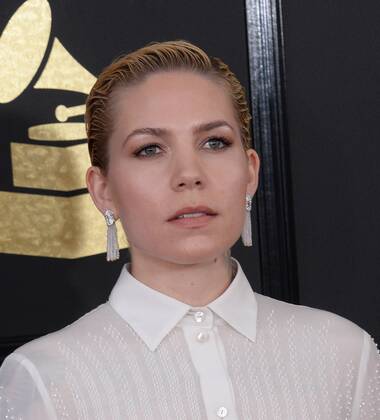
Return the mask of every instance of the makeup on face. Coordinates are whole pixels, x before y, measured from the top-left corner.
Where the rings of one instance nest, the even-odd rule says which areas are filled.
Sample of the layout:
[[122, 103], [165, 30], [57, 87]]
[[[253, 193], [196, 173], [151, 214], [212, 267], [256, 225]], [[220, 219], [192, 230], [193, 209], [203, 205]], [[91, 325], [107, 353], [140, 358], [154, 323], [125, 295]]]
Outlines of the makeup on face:
[[135, 256], [137, 252], [161, 259], [171, 259], [185, 263], [193, 262], [208, 255], [213, 258], [230, 248], [240, 235], [244, 219], [244, 207], [248, 178], [247, 157], [241, 141], [239, 127], [230, 98], [223, 87], [211, 80], [192, 73], [171, 72], [151, 76], [140, 84], [119, 93], [115, 105], [114, 133], [110, 140], [110, 163], [109, 177], [123, 226]]

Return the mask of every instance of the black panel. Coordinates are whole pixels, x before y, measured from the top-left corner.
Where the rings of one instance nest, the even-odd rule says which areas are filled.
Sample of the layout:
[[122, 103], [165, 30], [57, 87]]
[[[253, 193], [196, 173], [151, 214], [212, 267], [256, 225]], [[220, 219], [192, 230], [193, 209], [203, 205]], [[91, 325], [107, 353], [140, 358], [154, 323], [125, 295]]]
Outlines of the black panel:
[[364, 328], [380, 343], [380, 257], [379, 248], [380, 226], [380, 152], [379, 129], [380, 99], [380, 3], [376, 1], [359, 2], [352, 0], [340, 2], [284, 0], [285, 40], [288, 117], [291, 150], [297, 246], [300, 286], [300, 303], [330, 310], [350, 319]]

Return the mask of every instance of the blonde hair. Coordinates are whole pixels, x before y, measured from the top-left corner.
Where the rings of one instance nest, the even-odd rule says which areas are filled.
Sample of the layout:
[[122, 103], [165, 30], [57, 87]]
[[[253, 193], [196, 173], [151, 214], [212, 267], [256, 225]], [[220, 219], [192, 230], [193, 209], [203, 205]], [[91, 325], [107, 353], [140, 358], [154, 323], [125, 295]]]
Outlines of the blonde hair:
[[234, 74], [225, 63], [218, 58], [209, 56], [200, 48], [184, 40], [163, 42], [154, 42], [126, 55], [120, 57], [103, 70], [92, 89], [87, 99], [85, 118], [89, 152], [92, 165], [100, 167], [103, 171], [107, 171], [108, 163], [107, 145], [112, 129], [112, 122], [110, 105], [113, 92], [119, 87], [127, 87], [142, 81], [151, 74], [162, 71], [183, 70], [193, 71], [201, 75], [208, 76], [218, 81], [222, 81], [231, 97], [239, 124], [242, 143], [245, 149], [251, 148], [250, 121], [251, 117], [244, 89]]

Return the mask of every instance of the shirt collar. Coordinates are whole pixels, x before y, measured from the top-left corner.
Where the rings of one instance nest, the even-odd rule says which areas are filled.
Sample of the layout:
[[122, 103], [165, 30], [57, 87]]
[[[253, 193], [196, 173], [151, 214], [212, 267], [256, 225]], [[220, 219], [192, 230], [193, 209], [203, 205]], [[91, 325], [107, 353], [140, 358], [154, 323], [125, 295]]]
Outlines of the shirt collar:
[[207, 305], [207, 306], [232, 327], [251, 341], [254, 342], [256, 337], [257, 307], [257, 302], [253, 291], [237, 259], [231, 258], [237, 264], [237, 271], [233, 280], [223, 294]]
[[[138, 280], [129, 272], [130, 264], [125, 264], [115, 285], [109, 297], [110, 304], [113, 308], [134, 330], [145, 343], [151, 351], [155, 350], [167, 334], [173, 329], [192, 307], [157, 291], [147, 286]], [[224, 293], [207, 306], [232, 327], [253, 342], [256, 336], [257, 303], [252, 289], [238, 261], [233, 259], [237, 265], [237, 271], [233, 280]]]

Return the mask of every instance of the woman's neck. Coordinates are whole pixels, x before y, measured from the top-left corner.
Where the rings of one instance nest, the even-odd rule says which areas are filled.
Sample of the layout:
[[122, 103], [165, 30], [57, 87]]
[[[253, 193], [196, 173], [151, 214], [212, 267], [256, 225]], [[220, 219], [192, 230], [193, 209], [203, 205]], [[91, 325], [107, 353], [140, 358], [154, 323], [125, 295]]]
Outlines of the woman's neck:
[[213, 301], [227, 289], [233, 277], [233, 268], [232, 261], [229, 256], [225, 255], [215, 258], [210, 261], [194, 264], [178, 264], [141, 255], [138, 253], [132, 253], [132, 257], [131, 274], [137, 279], [149, 287], [194, 307], [202, 307]]

